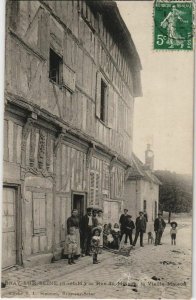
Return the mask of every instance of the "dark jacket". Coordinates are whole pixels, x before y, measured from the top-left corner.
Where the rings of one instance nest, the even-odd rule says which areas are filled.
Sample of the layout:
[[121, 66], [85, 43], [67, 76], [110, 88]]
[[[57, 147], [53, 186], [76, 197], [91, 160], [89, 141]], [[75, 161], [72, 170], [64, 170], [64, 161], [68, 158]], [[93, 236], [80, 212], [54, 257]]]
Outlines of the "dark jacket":
[[122, 214], [120, 217], [119, 222], [121, 226], [121, 229], [125, 229], [127, 221], [128, 215], [126, 215]]
[[[84, 233], [88, 231], [89, 229], [89, 217], [87, 214], [83, 216], [80, 223], [80, 227], [82, 232]], [[90, 227], [96, 227], [97, 225], [96, 226], [96, 221], [94, 217], [92, 217], [92, 226]]]
[[126, 232], [132, 231], [135, 227], [134, 222], [132, 220], [130, 221], [127, 220], [126, 225], [125, 223], [125, 228]]
[[[160, 229], [160, 225], [159, 218], [156, 218], [154, 222], [154, 230], [155, 232], [159, 230]], [[165, 229], [166, 225], [165, 220], [164, 222], [163, 218], [161, 218], [161, 223], [163, 230]]]
[[72, 227], [74, 227], [79, 229], [80, 225], [79, 227], [80, 223], [79, 225], [79, 217], [74, 217], [72, 216], [68, 218], [67, 221], [67, 233], [69, 234], [71, 226]]
[[146, 212], [145, 211], [144, 216], [146, 220], [147, 223], [148, 221], [148, 216]]
[[136, 226], [136, 231], [141, 231], [145, 232], [146, 230], [146, 220], [144, 216], [140, 219], [140, 217], [137, 217], [136, 220], [135, 224]]

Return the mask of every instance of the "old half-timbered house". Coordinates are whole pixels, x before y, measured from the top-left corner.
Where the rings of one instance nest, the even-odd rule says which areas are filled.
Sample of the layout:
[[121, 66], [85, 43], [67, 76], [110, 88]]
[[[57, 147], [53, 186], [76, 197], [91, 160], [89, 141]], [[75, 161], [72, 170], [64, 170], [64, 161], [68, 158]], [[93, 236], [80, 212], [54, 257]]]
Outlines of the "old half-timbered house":
[[80, 215], [84, 215], [87, 205], [97, 205], [103, 208], [105, 220], [113, 223], [118, 217], [123, 205], [124, 195], [124, 184], [127, 172], [131, 164], [132, 142], [132, 128], [134, 97], [141, 96], [140, 73], [140, 60], [130, 34], [121, 17], [115, 1], [14, 1], [8, 0], [6, 11], [6, 57], [4, 149], [3, 226], [3, 268], [36, 260], [42, 262], [62, 247], [65, 239], [66, 231], [66, 219], [70, 216], [72, 208], [78, 208]]

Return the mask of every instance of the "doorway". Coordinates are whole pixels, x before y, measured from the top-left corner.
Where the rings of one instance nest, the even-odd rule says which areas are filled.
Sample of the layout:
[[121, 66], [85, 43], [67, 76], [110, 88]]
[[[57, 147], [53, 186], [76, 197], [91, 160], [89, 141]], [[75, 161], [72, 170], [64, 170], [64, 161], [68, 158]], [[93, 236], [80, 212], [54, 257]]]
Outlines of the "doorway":
[[79, 193], [73, 192], [72, 195], [72, 209], [76, 209], [78, 210], [78, 214], [80, 218], [81, 219], [84, 215], [86, 211], [86, 194], [84, 193]]
[[17, 235], [16, 208], [16, 204], [18, 191], [16, 187], [8, 186], [4, 186], [3, 189], [2, 210], [2, 220], [3, 224], [2, 229], [2, 267], [3, 269], [11, 267], [15, 265], [16, 265], [17, 261]]

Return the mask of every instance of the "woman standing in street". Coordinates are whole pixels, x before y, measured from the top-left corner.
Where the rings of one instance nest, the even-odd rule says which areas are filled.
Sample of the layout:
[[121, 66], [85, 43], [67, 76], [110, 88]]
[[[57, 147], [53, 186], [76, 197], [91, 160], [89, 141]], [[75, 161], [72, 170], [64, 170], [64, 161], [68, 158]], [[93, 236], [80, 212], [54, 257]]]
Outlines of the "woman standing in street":
[[72, 211], [72, 215], [67, 219], [67, 233], [70, 234], [70, 228], [74, 227], [75, 231], [76, 238], [77, 244], [77, 248], [75, 252], [76, 256], [80, 256], [81, 251], [80, 250], [80, 235], [79, 220], [78, 211], [77, 209], [73, 209]]

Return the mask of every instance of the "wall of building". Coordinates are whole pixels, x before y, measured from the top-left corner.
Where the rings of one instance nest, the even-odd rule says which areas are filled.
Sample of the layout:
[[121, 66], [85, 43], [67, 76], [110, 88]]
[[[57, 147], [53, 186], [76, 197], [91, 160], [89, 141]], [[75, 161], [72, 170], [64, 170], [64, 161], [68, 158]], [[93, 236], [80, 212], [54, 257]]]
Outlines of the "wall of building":
[[146, 200], [146, 211], [148, 215], [148, 227], [152, 229], [152, 225], [156, 217], [155, 212], [155, 200], [157, 203], [157, 211], [158, 213], [159, 195], [159, 187], [157, 184], [140, 179], [138, 180], [127, 180], [125, 184], [125, 202], [130, 214], [132, 215], [134, 220], [136, 219], [140, 210], [143, 211], [144, 209], [144, 200]]
[[104, 211], [104, 222], [113, 224], [118, 221], [120, 212], [123, 204], [124, 190], [124, 181], [125, 169], [123, 165], [116, 161], [112, 163], [111, 157], [95, 149], [89, 150], [88, 145], [67, 135], [61, 141], [55, 128], [39, 119], [35, 120], [31, 119], [26, 121], [25, 116], [20, 110], [13, 112], [9, 104], [5, 113], [4, 134], [4, 184], [10, 185], [15, 184], [20, 193], [16, 207], [22, 208], [19, 212], [21, 220], [21, 226], [22, 230], [18, 233], [21, 237], [21, 243], [20, 248], [23, 261], [28, 259], [31, 255], [46, 253], [52, 253], [63, 247], [67, 231], [66, 224], [66, 220], [71, 214], [71, 210], [73, 207], [73, 201], [72, 197], [73, 193], [85, 194], [85, 207], [90, 205], [101, 207]]
[[155, 184], [152, 182], [150, 182], [142, 180], [141, 183], [141, 208], [143, 211], [143, 204], [145, 199], [146, 201], [146, 209], [148, 216], [149, 223], [150, 222], [152, 222], [156, 218], [155, 213], [155, 202], [156, 200], [158, 205], [159, 197], [159, 186]]
[[[62, 121], [81, 131], [120, 154], [129, 159], [131, 155], [132, 143], [133, 97], [133, 89], [132, 76], [126, 60], [126, 55], [114, 39], [104, 24], [102, 15], [93, 13], [84, 1], [42, 1], [42, 5], [39, 1], [10, 1], [8, 5], [8, 32], [6, 44], [6, 91], [11, 95], [45, 110]], [[49, 57], [50, 47], [63, 59], [62, 70], [62, 84], [56, 84], [49, 79]], [[107, 121], [102, 122], [97, 108], [99, 99], [101, 77], [105, 81], [108, 87]]]
[[[85, 202], [84, 208], [90, 205], [95, 205], [104, 209], [104, 222], [116, 223], [124, 206], [124, 186], [125, 174], [130, 160], [132, 149], [133, 91], [132, 74], [128, 66], [125, 53], [113, 37], [105, 24], [101, 14], [96, 15], [90, 10], [85, 1], [7, 1], [6, 68], [5, 97], [4, 150], [4, 185], [13, 186], [17, 191], [16, 207], [17, 247], [17, 261], [21, 263], [36, 254], [54, 253], [59, 249], [63, 249], [66, 233], [66, 220], [71, 214], [74, 194], [82, 196]], [[60, 85], [49, 79], [49, 59], [50, 47], [62, 58], [62, 80]], [[107, 117], [103, 123], [100, 119], [100, 113], [98, 109], [100, 102], [100, 85], [102, 79], [107, 85]]]
[[128, 213], [132, 215], [132, 218], [135, 222], [135, 220], [138, 215], [138, 213], [141, 208], [140, 206], [141, 202], [141, 180], [127, 180], [125, 183], [125, 203], [127, 204], [123, 207], [128, 209]]

